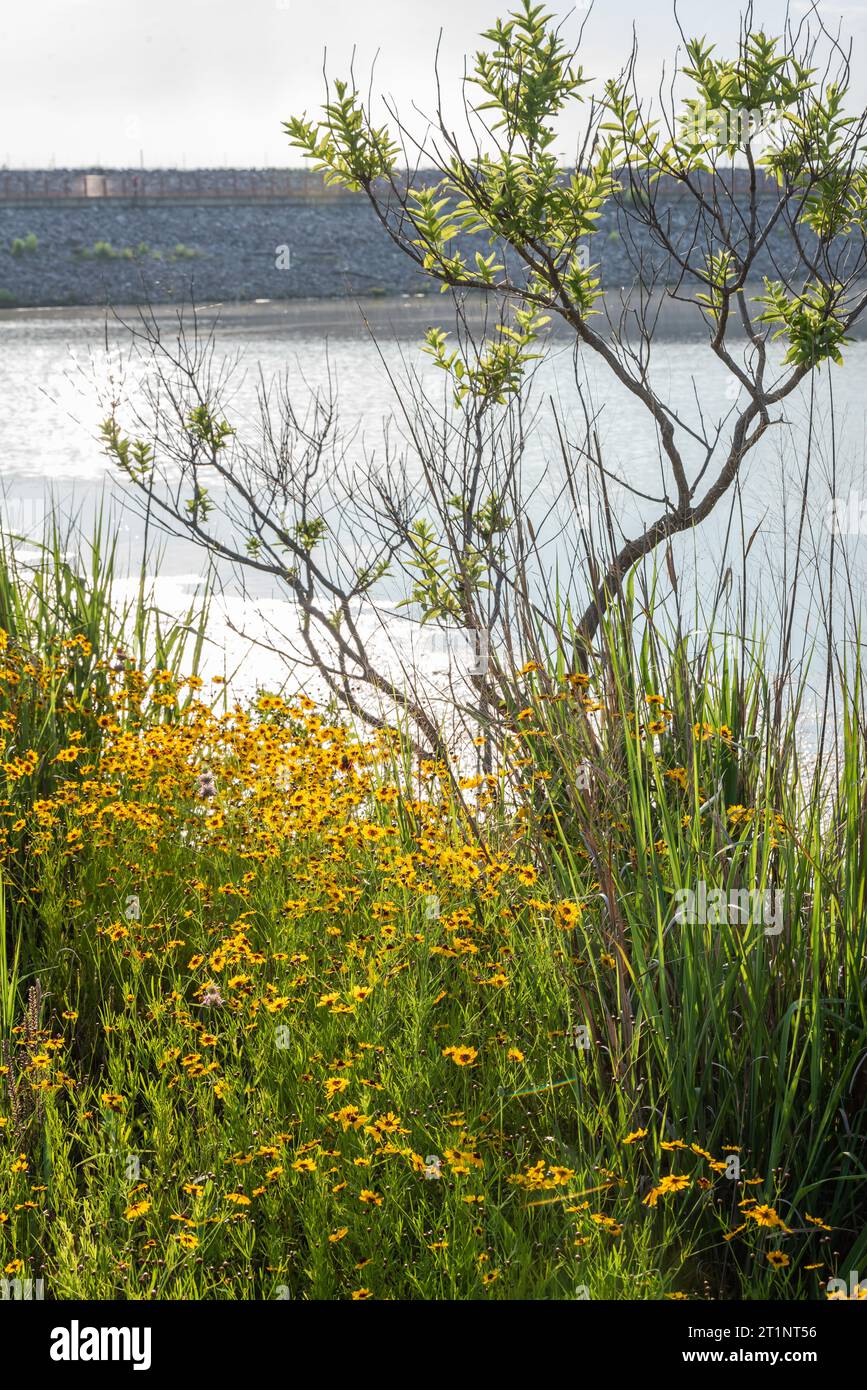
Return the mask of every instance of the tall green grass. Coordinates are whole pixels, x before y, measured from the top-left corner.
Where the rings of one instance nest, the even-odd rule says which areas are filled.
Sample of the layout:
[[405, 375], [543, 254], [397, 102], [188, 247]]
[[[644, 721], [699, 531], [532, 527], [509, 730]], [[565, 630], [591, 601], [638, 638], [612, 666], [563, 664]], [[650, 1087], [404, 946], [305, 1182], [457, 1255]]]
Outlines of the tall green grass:
[[132, 594], [121, 595], [121, 580], [130, 589], [129, 577], [120, 575], [118, 564], [118, 531], [112, 509], [100, 505], [88, 535], [82, 535], [76, 514], [63, 517], [55, 510], [50, 510], [41, 536], [22, 547], [19, 538], [0, 531], [0, 626], [19, 655], [48, 663], [80, 639], [75, 662], [65, 663], [61, 674], [47, 677], [44, 689], [18, 707], [18, 745], [35, 747], [48, 757], [67, 744], [69, 732], [86, 728], [93, 736], [93, 720], [81, 725], [80, 714], [104, 712], [108, 707], [110, 666], [120, 661], [136, 666], [183, 667], [189, 675], [197, 673], [203, 655], [210, 588], [179, 617], [164, 614], [153, 599], [148, 576], [158, 572], [162, 555], [146, 541]]
[[[592, 963], [581, 997], [594, 1037], [604, 1040], [597, 1059], [598, 1084], [614, 1087], [619, 1122], [707, 1147], [738, 1146], [745, 1164], [762, 1178], [761, 1200], [780, 1203], [781, 1216], [793, 1230], [811, 1232], [806, 1214], [818, 1214], [835, 1229], [834, 1248], [847, 1247], [851, 1269], [867, 1265], [867, 911], [867, 773], [861, 667], [836, 669], [838, 724], [804, 721], [811, 671], [807, 660], [781, 693], [771, 676], [768, 635], [731, 626], [716, 611], [685, 636], [682, 627], [645, 600], [639, 613], [632, 584], [621, 607], [608, 616], [597, 655], [588, 662], [593, 710], [578, 700], [531, 699], [540, 733], [525, 742], [538, 788], [531, 825], [540, 860], [564, 892], [589, 904], [579, 928], [580, 954]], [[703, 884], [733, 900], [745, 889], [760, 895], [752, 921], [733, 908], [727, 921], [685, 922], [679, 890], [698, 892]], [[735, 1245], [721, 1262], [737, 1289]], [[646, 726], [660, 714], [659, 696], [670, 716], [654, 736]], [[657, 1150], [647, 1173], [665, 1171], [665, 1155]], [[614, 960], [614, 969], [598, 965], [600, 945]], [[819, 1236], [824, 1254], [831, 1236]]]
[[[0, 1027], [6, 1033], [11, 1025], [16, 987], [35, 971], [33, 923], [33, 870], [24, 841], [13, 827], [37, 800], [53, 794], [66, 770], [56, 762], [58, 753], [76, 743], [95, 760], [103, 742], [103, 724], [125, 718], [138, 724], [171, 718], [171, 711], [146, 702], [145, 669], [179, 667], [192, 676], [198, 672], [204, 648], [210, 588], [180, 616], [165, 615], [153, 599], [148, 576], [159, 571], [160, 555], [145, 542], [138, 577], [122, 575], [118, 563], [118, 530], [112, 509], [100, 506], [88, 535], [81, 534], [78, 517], [50, 509], [40, 537], [26, 539], [0, 531], [0, 628], [5, 635], [0, 661], [0, 720], [3, 730], [6, 791], [3, 806], [11, 852], [0, 890]], [[111, 696], [121, 670], [130, 681], [141, 681], [145, 698], [120, 717]], [[14, 774], [15, 764], [32, 757], [32, 765], [24, 776]]]

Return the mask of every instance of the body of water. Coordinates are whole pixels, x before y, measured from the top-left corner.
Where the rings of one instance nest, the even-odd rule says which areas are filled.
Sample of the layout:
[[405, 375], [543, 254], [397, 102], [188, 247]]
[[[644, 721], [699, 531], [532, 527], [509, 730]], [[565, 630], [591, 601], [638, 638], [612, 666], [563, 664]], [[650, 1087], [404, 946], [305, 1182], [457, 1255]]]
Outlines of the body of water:
[[[85, 532], [97, 508], [111, 501], [122, 571], [138, 574], [144, 530], [137, 504], [130, 501], [101, 451], [98, 434], [107, 396], [118, 393], [133, 403], [140, 395], [142, 364], [127, 356], [128, 336], [115, 320], [96, 310], [26, 311], [0, 314], [0, 448], [5, 530], [34, 537], [48, 508], [78, 514]], [[238, 363], [223, 406], [240, 439], [255, 428], [257, 388], [283, 373], [300, 415], [310, 392], [335, 382], [348, 467], [362, 470], [382, 459], [388, 436], [412, 479], [419, 468], [401, 416], [409, 373], [438, 401], [444, 399], [445, 378], [420, 348], [431, 305], [402, 300], [376, 306], [373, 340], [356, 305], [265, 305], [204, 312], [207, 322], [216, 321], [216, 359]], [[743, 467], [736, 525], [748, 537], [758, 530], [751, 557], [750, 604], [773, 625], [785, 576], [786, 542], [801, 528], [810, 565], [818, 567], [827, 548], [831, 468], [835, 468], [837, 496], [866, 494], [867, 341], [850, 344], [844, 367], [827, 366], [795, 392], [785, 409], [788, 422], [769, 431]], [[554, 333], [534, 374], [532, 400], [536, 413], [525, 448], [522, 472], [528, 515], [551, 532], [544, 563], [565, 574], [574, 562], [573, 533], [556, 534], [567, 494], [561, 448], [551, 409], [554, 401], [572, 442], [582, 434], [581, 385], [607, 469], [651, 497], [660, 497], [667, 481], [647, 410], [591, 352], [575, 355], [568, 334]], [[689, 430], [706, 433], [720, 427], [738, 397], [737, 384], [701, 340], [699, 320], [682, 316], [654, 347], [649, 377]], [[251, 668], [245, 632], [272, 630], [274, 621], [297, 634], [295, 614], [271, 581], [255, 580], [243, 597], [226, 570], [225, 593], [212, 629], [211, 656], [220, 669], [241, 670], [240, 684], [275, 678], [282, 665], [277, 653], [263, 654]], [[700, 531], [677, 542], [675, 551], [684, 586], [694, 579], [698, 593], [710, 593], [720, 575], [730, 509], [724, 503]], [[158, 600], [170, 611], [182, 608], [204, 573], [203, 555], [187, 541], [164, 536], [159, 567]], [[616, 512], [626, 535], [659, 510], [658, 504], [628, 495], [615, 487]], [[369, 619], [386, 643], [395, 635], [395, 605], [403, 593], [386, 587], [380, 593], [387, 622]], [[853, 583], [861, 592], [867, 536], [846, 537]], [[684, 452], [693, 475], [703, 464], [703, 449], [686, 434]], [[801, 515], [801, 481], [810, 463], [809, 505]], [[811, 617], [806, 605], [798, 620], [808, 633]], [[811, 390], [815, 426], [808, 430]], [[585, 465], [574, 455], [579, 477]], [[339, 531], [339, 515], [328, 521]]]

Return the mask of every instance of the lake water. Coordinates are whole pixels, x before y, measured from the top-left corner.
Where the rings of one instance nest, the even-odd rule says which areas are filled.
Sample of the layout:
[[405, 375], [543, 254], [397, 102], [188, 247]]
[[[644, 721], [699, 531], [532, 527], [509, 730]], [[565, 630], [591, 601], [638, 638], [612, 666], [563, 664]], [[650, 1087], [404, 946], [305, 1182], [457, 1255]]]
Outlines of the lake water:
[[[138, 573], [143, 536], [141, 521], [106, 462], [96, 435], [106, 409], [100, 400], [125, 348], [124, 334], [95, 310], [27, 311], [0, 314], [0, 472], [5, 495], [3, 529], [34, 536], [48, 507], [78, 514], [85, 531], [100, 502], [112, 502], [122, 570]], [[382, 457], [387, 419], [394, 439], [400, 435], [401, 384], [412, 371], [438, 401], [443, 395], [444, 377], [420, 350], [426, 307], [390, 326], [375, 345], [354, 317], [353, 307], [307, 305], [281, 317], [265, 306], [227, 315], [217, 332], [217, 354], [224, 361], [238, 354], [239, 368], [225, 408], [242, 439], [254, 420], [259, 369], [267, 380], [285, 372], [294, 399], [301, 402], [331, 374], [337, 384], [342, 428], [354, 433], [346, 464], [362, 469]], [[750, 559], [750, 602], [773, 624], [784, 577], [785, 540], [793, 540], [800, 522], [800, 483], [809, 455], [811, 486], [803, 523], [808, 572], [827, 550], [830, 463], [836, 464], [836, 495], [867, 493], [864, 464], [867, 433], [867, 341], [851, 343], [844, 368], [826, 368], [814, 378], [816, 421], [811, 442], [808, 430], [809, 385], [799, 389], [787, 406], [788, 427], [769, 431], [743, 468], [737, 523], [747, 537], [760, 528]], [[549, 402], [555, 399], [573, 439], [582, 420], [576, 374], [591, 401], [605, 465], [641, 491], [660, 496], [659, 455], [645, 409], [590, 353], [574, 359], [569, 337], [554, 335], [534, 375], [533, 398], [539, 414], [527, 440], [522, 473], [529, 517], [551, 533], [545, 562], [564, 573], [574, 558], [573, 541], [556, 535], [564, 504], [564, 470]], [[270, 582], [255, 581], [243, 597], [229, 572], [222, 572], [225, 593], [212, 622], [209, 659], [241, 688], [275, 681], [283, 665], [273, 652], [249, 656], [249, 633], [282, 630], [287, 644], [298, 631], [293, 611]], [[722, 419], [736, 395], [730, 376], [694, 334], [686, 340], [668, 336], [656, 344], [650, 378], [688, 425]], [[683, 583], [709, 593], [720, 573], [728, 509], [724, 507], [698, 532], [675, 546]], [[157, 599], [168, 611], [180, 612], [204, 572], [203, 557], [192, 544], [166, 537], [155, 583]], [[398, 631], [394, 605], [404, 594], [386, 585], [379, 593], [382, 611], [362, 618], [383, 649], [404, 644], [407, 629]], [[618, 493], [617, 516], [629, 533], [642, 514], [655, 515], [659, 508]], [[867, 536], [846, 538], [855, 590], [863, 592]], [[139, 395], [134, 363], [127, 367], [125, 390], [131, 401]], [[419, 475], [411, 447], [401, 465], [412, 479]], [[801, 632], [809, 632], [812, 618], [805, 600], [798, 619]], [[696, 445], [685, 452], [693, 470], [698, 468], [702, 451]], [[828, 422], [832, 404], [837, 425], [833, 437]], [[341, 517], [329, 518], [337, 533]]]

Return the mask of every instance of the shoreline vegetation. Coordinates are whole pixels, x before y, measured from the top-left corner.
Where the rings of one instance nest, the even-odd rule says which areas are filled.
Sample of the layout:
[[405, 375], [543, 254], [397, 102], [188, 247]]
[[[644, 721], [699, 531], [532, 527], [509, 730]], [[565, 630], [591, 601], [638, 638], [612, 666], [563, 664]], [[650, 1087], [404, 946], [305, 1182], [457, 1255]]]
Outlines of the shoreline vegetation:
[[[791, 715], [780, 720], [759, 651], [745, 665], [739, 636], [687, 658], [652, 621], [640, 650], [612, 623], [588, 671], [515, 672], [516, 702], [497, 773], [459, 778], [434, 760], [419, 763], [394, 735], [359, 733], [333, 712], [265, 690], [245, 707], [221, 709], [188, 632], [167, 633], [150, 662], [147, 602], [119, 618], [110, 605], [111, 557], [98, 541], [72, 572], [56, 537], [30, 578], [7, 555], [0, 571], [0, 717], [5, 736], [2, 971], [3, 1099], [0, 1103], [0, 1242], [6, 1276], [39, 1278], [55, 1298], [815, 1298], [865, 1260], [860, 1134], [865, 1100], [864, 723], [857, 703], [842, 709], [833, 785], [801, 777]], [[719, 910], [682, 912], [686, 885]]]
[[[255, 413], [238, 410], [233, 361], [219, 356], [214, 314], [138, 312], [128, 360], [112, 359], [93, 436], [146, 523], [140, 584], [124, 609], [115, 602], [117, 526], [102, 514], [90, 540], [48, 518], [41, 546], [0, 548], [0, 726], [4, 739], [0, 848], [0, 1272], [59, 1299], [837, 1300], [867, 1298], [867, 863], [867, 711], [861, 652], [862, 592], [850, 545], [867, 531], [867, 506], [844, 478], [833, 381], [867, 312], [867, 115], [845, 115], [850, 59], [817, 13], [774, 38], [743, 20], [733, 56], [685, 38], [679, 74], [694, 95], [655, 116], [637, 90], [636, 49], [591, 102], [562, 25], [528, 0], [488, 31], [463, 80], [464, 144], [439, 110], [416, 146], [441, 182], [413, 189], [397, 178], [406, 127], [377, 124], [354, 78], [329, 80], [322, 111], [288, 119], [285, 133], [328, 183], [364, 193], [390, 246], [451, 297], [452, 325], [427, 324], [422, 346], [441, 390], [379, 357], [395, 408], [375, 440], [353, 419], [343, 428], [333, 374], [316, 386], [258, 377]], [[227, 570], [241, 598], [269, 583], [292, 608], [306, 665], [329, 693], [320, 703], [278, 686], [234, 701], [207, 662], [207, 607]], [[435, 635], [445, 653], [461, 758], [416, 669], [393, 676], [358, 613], [378, 600]], [[743, 477], [764, 438], [779, 441], [785, 514], [767, 610], [750, 603], [764, 520], [745, 520]], [[720, 381], [674, 403], [656, 347], [670, 286], [704, 327], [700, 348]], [[209, 586], [181, 619], [167, 622], [150, 594], [153, 543], [183, 537], [209, 562]], [[599, 428], [609, 385], [629, 392], [651, 469], [630, 474]], [[604, 289], [591, 248], [603, 211], [617, 217], [637, 272], [625, 301]], [[675, 558], [713, 515], [720, 524], [721, 562], [706, 593]], [[551, 321], [572, 340], [570, 392], [532, 393]], [[564, 107], [583, 117], [583, 154], [565, 179], [553, 151]], [[552, 453], [545, 493], [525, 463], [543, 411]], [[673, 223], [658, 196], [662, 178], [678, 180], [693, 223]], [[765, 276], [761, 261], [781, 225], [797, 259]], [[473, 292], [488, 295], [483, 332], [467, 308]], [[778, 189], [773, 207], [758, 196], [758, 168]], [[813, 705], [816, 737], [807, 750], [798, 734]]]

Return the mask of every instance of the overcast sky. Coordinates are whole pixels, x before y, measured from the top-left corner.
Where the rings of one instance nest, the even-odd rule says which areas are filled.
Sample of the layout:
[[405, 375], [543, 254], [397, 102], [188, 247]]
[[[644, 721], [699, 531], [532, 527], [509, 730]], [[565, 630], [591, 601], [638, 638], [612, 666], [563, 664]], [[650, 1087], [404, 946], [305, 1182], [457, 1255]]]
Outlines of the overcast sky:
[[[376, 84], [406, 112], [414, 102], [429, 112], [434, 102], [433, 56], [441, 29], [440, 71], [444, 92], [462, 75], [464, 53], [475, 51], [479, 32], [510, 7], [510, 0], [227, 0], [3, 0], [0, 9], [0, 163], [15, 167], [112, 165], [185, 166], [298, 164], [280, 127], [289, 115], [313, 112], [321, 99], [323, 54], [327, 47], [329, 73], [345, 73], [355, 43], [357, 72], [366, 74], [378, 50]], [[642, 82], [654, 89], [663, 60], [670, 67], [677, 40], [670, 0], [597, 0], [586, 28], [580, 56], [587, 73], [600, 78], [616, 72], [626, 55], [634, 22], [640, 46]], [[727, 49], [737, 33], [737, 0], [680, 0], [678, 11], [686, 33], [706, 35]], [[867, 3], [822, 4], [827, 22], [840, 20], [854, 43], [854, 87], [861, 102], [867, 97]], [[755, 0], [756, 21], [773, 33], [782, 30], [783, 0]], [[560, 17], [575, 9], [565, 32], [577, 36], [583, 9], [554, 1], [548, 7]], [[793, 12], [801, 15], [808, 4], [795, 2]]]

